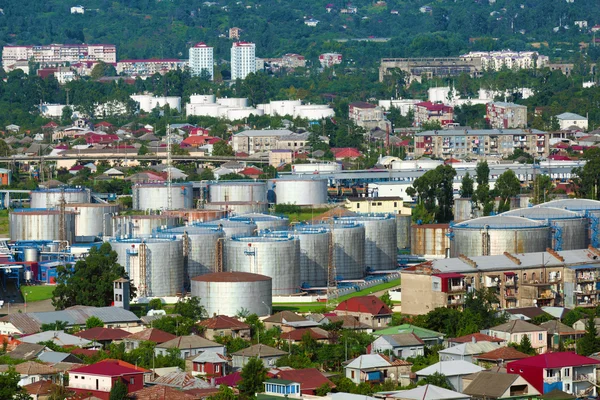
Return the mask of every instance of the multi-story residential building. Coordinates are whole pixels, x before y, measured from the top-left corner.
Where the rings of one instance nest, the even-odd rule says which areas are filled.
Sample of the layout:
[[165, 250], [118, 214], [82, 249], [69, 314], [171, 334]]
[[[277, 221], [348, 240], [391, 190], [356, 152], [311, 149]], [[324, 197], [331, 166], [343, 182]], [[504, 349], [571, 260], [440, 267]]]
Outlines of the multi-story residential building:
[[265, 151], [266, 152], [277, 149], [290, 150], [295, 151], [299, 150], [307, 145], [309, 135], [306, 133], [295, 133], [286, 129], [281, 129], [277, 130], [246, 130], [234, 135], [232, 139], [232, 147], [235, 152], [242, 152], [248, 154], [252, 154]]
[[19, 61], [26, 61], [31, 60], [44, 66], [49, 65], [56, 65], [64, 63], [75, 63], [85, 61], [100, 61], [108, 63], [116, 63], [116, 46], [108, 44], [50, 44], [52, 45], [18, 46], [7, 46], [3, 47], [2, 56], [2, 64], [5, 69]]
[[321, 65], [321, 67], [325, 68], [330, 67], [337, 64], [341, 64], [342, 60], [342, 54], [336, 53], [324, 53], [319, 56], [319, 60]]
[[283, 67], [288, 68], [292, 68], [305, 67], [306, 65], [306, 60], [304, 56], [298, 54], [292, 53], [287, 53], [282, 56], [281, 65]]
[[229, 39], [234, 40], [239, 40], [240, 38], [240, 34], [242, 31], [242, 29], [237, 27], [233, 27], [229, 29]]
[[516, 254], [506, 253], [502, 255], [452, 258], [429, 261], [403, 270], [401, 274], [403, 283], [402, 298], [403, 313], [414, 315], [424, 314], [438, 307], [462, 307], [466, 293], [475, 289], [487, 288], [495, 293], [498, 299], [497, 305], [502, 308], [555, 306], [574, 307], [594, 307], [600, 304], [600, 291], [596, 290], [596, 285], [600, 283], [600, 270], [595, 259], [600, 255], [600, 251], [593, 248], [557, 252], [552, 250], [540, 253]]
[[354, 102], [349, 104], [349, 119], [358, 126], [370, 129], [378, 127], [381, 122], [384, 121], [384, 115], [381, 107], [365, 102]]
[[440, 103], [433, 103], [429, 101], [416, 103], [414, 106], [414, 122], [415, 126], [421, 126], [425, 123], [431, 123], [438, 122], [443, 127], [454, 122], [453, 119], [453, 107]]
[[491, 128], [498, 129], [523, 128], [527, 128], [527, 107], [513, 103], [501, 102], [491, 102], [486, 105], [486, 118]]
[[248, 74], [256, 72], [256, 67], [255, 44], [247, 42], [236, 42], [232, 44], [231, 53], [231, 80], [241, 79], [245, 79]]
[[203, 41], [195, 45], [189, 49], [189, 65], [192, 76], [200, 76], [203, 70], [210, 74], [210, 80], [213, 80], [214, 74], [214, 70], [213, 47], [206, 45]]
[[415, 146], [414, 153], [416, 158], [427, 155], [443, 158], [469, 155], [478, 157], [497, 156], [506, 156], [512, 154], [516, 149], [520, 149], [537, 157], [548, 156], [550, 148], [550, 133], [533, 129], [526, 130], [518, 129], [497, 129], [471, 130], [449, 129], [447, 130], [426, 131], [415, 133]]
[[549, 57], [532, 51], [520, 52], [506, 51], [478, 52], [471, 52], [460, 57], [466, 58], [480, 58], [483, 68], [497, 71], [503, 68], [514, 69], [524, 69], [545, 68], [549, 63]]
[[117, 63], [116, 70], [118, 74], [124, 74], [130, 76], [151, 76], [157, 73], [163, 75], [170, 71], [182, 70], [187, 67], [187, 61], [178, 59], [130, 59], [128, 60], [122, 60]]

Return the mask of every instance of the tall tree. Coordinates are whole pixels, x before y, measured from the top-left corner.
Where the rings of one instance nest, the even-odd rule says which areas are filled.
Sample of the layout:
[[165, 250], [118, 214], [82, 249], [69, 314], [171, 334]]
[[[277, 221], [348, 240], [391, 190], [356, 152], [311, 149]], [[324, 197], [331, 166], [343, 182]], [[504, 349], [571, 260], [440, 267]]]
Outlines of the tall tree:
[[127, 387], [121, 380], [117, 380], [114, 384], [109, 394], [109, 400], [125, 400], [127, 399], [128, 391]]
[[490, 195], [489, 182], [489, 178], [490, 170], [487, 161], [479, 161], [476, 167], [476, 179], [477, 187], [474, 192], [473, 196], [473, 200], [480, 206], [482, 210], [484, 215], [489, 215], [493, 210], [493, 203]]
[[411, 196], [418, 195], [418, 202], [424, 204], [426, 212], [435, 213], [436, 219], [440, 222], [446, 222], [452, 220], [453, 215], [452, 211], [453, 201], [453, 182], [457, 172], [449, 165], [437, 166], [434, 170], [428, 171], [423, 175], [414, 181], [412, 187], [407, 189], [407, 194]]
[[7, 372], [0, 373], [0, 399], [29, 400], [30, 397], [24, 388], [19, 385], [20, 378], [20, 374], [15, 371], [14, 368], [9, 368]]
[[517, 196], [520, 192], [521, 185], [519, 180], [513, 170], [508, 170], [503, 173], [497, 178], [494, 191], [498, 194], [501, 200], [498, 208], [498, 212], [502, 212], [510, 210], [510, 198]]
[[205, 308], [200, 304], [200, 299], [194, 295], [193, 297], [181, 300], [176, 303], [174, 309], [174, 313], [178, 314], [185, 318], [188, 318], [192, 320], [197, 321], [207, 316]]
[[242, 369], [241, 374], [241, 381], [238, 386], [240, 393], [247, 398], [254, 397], [255, 394], [263, 391], [263, 383], [266, 379], [267, 375], [267, 371], [261, 359], [255, 357], [250, 359]]
[[[52, 303], [55, 308], [62, 309], [76, 305], [84, 305], [100, 307], [109, 306], [113, 300], [113, 281], [123, 277], [128, 278], [125, 270], [117, 261], [117, 253], [113, 251], [109, 243], [104, 243], [98, 248], [91, 247], [89, 255], [85, 259], [77, 261], [73, 268], [61, 266], [57, 268], [58, 275], [56, 286], [53, 293]], [[130, 282], [130, 295], [131, 299], [135, 298], [136, 290], [135, 286]]]
[[554, 196], [552, 196], [551, 192], [553, 188], [552, 179], [547, 175], [542, 175], [540, 174], [535, 177], [533, 185], [533, 193], [532, 204], [540, 204], [547, 201], [552, 200]]
[[99, 318], [95, 316], [92, 316], [86, 320], [86, 329], [91, 329], [95, 327], [102, 327], [104, 326], [104, 322]]
[[582, 338], [578, 340], [576, 344], [576, 348], [577, 354], [588, 356], [599, 351], [600, 351], [600, 339], [597, 337], [598, 333], [595, 324], [595, 316], [591, 316], [587, 318], [586, 327], [585, 333]]
[[600, 174], [597, 172], [600, 171], [600, 148], [593, 147], [585, 150], [583, 158], [586, 162], [585, 166], [574, 168], [572, 173], [576, 175], [575, 181], [578, 194], [583, 197], [590, 199], [599, 200], [600, 198]]
[[461, 198], [469, 198], [473, 196], [474, 190], [474, 181], [470, 175], [468, 171], [463, 177], [461, 184], [460, 192], [459, 193]]

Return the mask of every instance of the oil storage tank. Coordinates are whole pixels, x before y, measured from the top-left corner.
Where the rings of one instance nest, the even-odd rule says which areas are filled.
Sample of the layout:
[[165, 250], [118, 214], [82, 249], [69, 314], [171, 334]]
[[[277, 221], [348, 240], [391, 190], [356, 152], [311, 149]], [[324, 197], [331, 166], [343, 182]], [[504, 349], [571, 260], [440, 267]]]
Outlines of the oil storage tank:
[[549, 223], [552, 229], [551, 234], [551, 247], [557, 251], [566, 250], [583, 249], [587, 247], [588, 233], [587, 235], [588, 221], [584, 216], [575, 212], [563, 209], [550, 207], [542, 207], [536, 206], [508, 211], [500, 215], [523, 217], [538, 221]]
[[411, 226], [411, 243], [410, 241], [411, 254], [423, 256], [428, 259], [433, 258], [443, 258], [447, 256], [450, 250], [450, 241], [448, 236], [449, 232], [449, 224], [416, 224]]
[[320, 205], [327, 204], [328, 200], [327, 185], [328, 183], [326, 179], [318, 178], [311, 179], [277, 180], [273, 182], [275, 190], [277, 204], [293, 204], [301, 206]]
[[354, 222], [365, 227], [364, 254], [365, 262], [365, 267], [374, 271], [389, 270], [393, 270], [397, 268], [397, 234], [395, 218], [388, 213], [387, 215], [362, 215], [355, 217], [340, 218], [344, 221]]
[[333, 236], [333, 263], [336, 270], [336, 277], [343, 280], [362, 279], [365, 275], [365, 227], [353, 221], [345, 221], [337, 218], [333, 224], [306, 225], [318, 228], [333, 229], [332, 238]]
[[163, 229], [175, 227], [178, 225], [178, 218], [174, 217], [159, 215], [120, 215], [112, 217], [113, 227], [113, 236], [120, 238], [149, 237], [153, 234], [154, 230], [159, 228]]
[[209, 227], [222, 229], [224, 233], [225, 237], [229, 238], [233, 237], [244, 236], [246, 237], [255, 235], [257, 231], [257, 226], [254, 222], [246, 221], [233, 221], [229, 219], [223, 219], [221, 220], [213, 221], [209, 223], [203, 224], [193, 225], [200, 227]]
[[397, 249], [400, 250], [410, 249], [411, 245], [411, 234], [412, 216], [410, 215], [396, 214], [397, 236]]
[[588, 243], [595, 247], [600, 247], [600, 201], [587, 199], [559, 199], [540, 204], [539, 207], [552, 207], [565, 209], [571, 211], [573, 211], [585, 216], [588, 220]]
[[211, 184], [209, 187], [209, 203], [216, 203], [239, 202], [248, 203], [267, 203], [267, 188], [265, 182], [243, 181], [231, 181], [229, 182], [222, 182]]
[[223, 259], [225, 271], [257, 273], [272, 278], [272, 292], [273, 296], [297, 293], [300, 288], [300, 249], [298, 239], [293, 237], [242, 237], [227, 239], [224, 244]]
[[302, 285], [307, 284], [312, 287], [326, 287], [328, 279], [329, 253], [330, 237], [330, 230], [324, 227], [313, 227], [309, 225], [300, 225], [290, 234], [298, 238], [300, 245], [300, 280]]
[[518, 254], [545, 251], [550, 245], [550, 235], [551, 229], [548, 223], [515, 216], [498, 215], [499, 216], [482, 217], [456, 224], [452, 227], [451, 238], [451, 251], [452, 257], [457, 257], [461, 254], [467, 256], [500, 255], [505, 252]]
[[54, 189], [41, 189], [32, 191], [30, 197], [30, 207], [33, 209], [40, 209], [55, 208], [60, 206], [62, 200], [64, 199], [65, 204], [76, 203], [91, 203], [91, 193], [89, 189], [83, 188], [56, 188]]
[[473, 212], [473, 202], [471, 198], [458, 198], [454, 200], [454, 218], [455, 222], [463, 221], [471, 219], [474, 217]]
[[20, 240], [34, 241], [45, 240], [65, 240], [72, 244], [75, 240], [75, 224], [76, 214], [71, 211], [50, 210], [28, 209], [17, 209], [10, 212], [9, 217], [9, 232], [11, 240], [15, 241]]
[[[133, 209], [140, 210], [146, 210], [187, 209], [193, 208], [194, 204], [193, 199], [193, 187], [191, 183], [172, 183], [169, 189], [168, 183], [139, 183], [132, 186], [132, 192]], [[171, 207], [169, 207], [168, 200], [168, 194], [170, 190], [171, 196]]]
[[228, 215], [241, 215], [251, 213], [266, 213], [268, 210], [268, 202], [211, 202], [205, 204], [204, 207], [205, 210], [210, 210], [219, 211], [224, 213]]
[[251, 213], [232, 217], [228, 220], [233, 221], [241, 221], [254, 223], [257, 227], [257, 231], [264, 231], [269, 230], [274, 231], [287, 229], [289, 226], [289, 218], [282, 216], [273, 215], [257, 213]]
[[175, 217], [179, 218], [181, 222], [190, 224], [208, 222], [224, 218], [228, 215], [225, 211], [215, 210], [191, 209], [185, 210], [166, 210], [162, 212], [162, 215], [166, 215]]
[[173, 238], [133, 238], [135, 239], [114, 240], [109, 243], [118, 255], [118, 263], [123, 266], [136, 287], [138, 298], [175, 296], [183, 291], [184, 277], [183, 242]]
[[218, 227], [206, 226], [187, 226], [157, 231], [156, 237], [163, 237], [171, 235], [183, 241], [183, 249], [185, 272], [185, 277], [186, 288], [189, 287], [190, 280], [194, 277], [214, 272], [216, 266], [218, 241], [224, 237], [224, 231]]
[[232, 317], [236, 316], [242, 309], [246, 310], [251, 314], [255, 314], [259, 316], [267, 316], [271, 314], [272, 300], [272, 278], [267, 276], [244, 272], [217, 272], [194, 277], [191, 282], [191, 295], [199, 298], [201, 305], [205, 308], [208, 315], [226, 315]]
[[97, 237], [108, 236], [112, 236], [112, 218], [119, 210], [119, 206], [115, 204], [78, 203], [77, 203], [65, 205], [66, 210], [75, 212], [75, 231], [76, 241], [81, 242], [87, 242], [92, 241]]

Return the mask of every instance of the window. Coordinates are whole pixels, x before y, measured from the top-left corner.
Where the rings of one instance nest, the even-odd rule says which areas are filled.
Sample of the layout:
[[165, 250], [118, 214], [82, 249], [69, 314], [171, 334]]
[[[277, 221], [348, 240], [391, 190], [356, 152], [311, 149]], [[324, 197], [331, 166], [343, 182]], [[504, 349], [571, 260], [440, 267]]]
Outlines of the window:
[[355, 371], [351, 371], [351, 378], [354, 379], [355, 377]]
[[361, 208], [360, 207], [360, 203], [357, 203], [357, 209]]
[[394, 202], [393, 205], [394, 208], [398, 207], [397, 206], [397, 202]]
[[135, 384], [135, 378], [131, 378], [130, 380], [130, 384], [132, 385]]
[[564, 375], [565, 377], [569, 377], [570, 375], [570, 368], [565, 368], [564, 371]]
[[569, 383], [565, 383], [564, 387], [565, 391], [566, 392], [570, 392], [570, 385]]
[[219, 373], [220, 371], [220, 367], [217, 363], [217, 365], [215, 365], [215, 373]]
[[554, 370], [550, 369], [549, 368], [546, 372], [547, 377], [554, 377]]
[[543, 333], [539, 333], [538, 336], [538, 341], [542, 341], [543, 339]]

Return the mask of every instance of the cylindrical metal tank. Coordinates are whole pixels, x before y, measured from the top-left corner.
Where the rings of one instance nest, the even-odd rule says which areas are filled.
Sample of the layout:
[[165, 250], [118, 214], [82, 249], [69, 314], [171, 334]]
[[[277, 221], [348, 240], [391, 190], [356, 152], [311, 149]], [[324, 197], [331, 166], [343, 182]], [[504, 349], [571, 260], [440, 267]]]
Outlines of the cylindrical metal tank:
[[137, 289], [137, 298], [175, 296], [183, 291], [184, 279], [183, 241], [179, 240], [160, 238], [147, 238], [145, 239], [130, 239], [110, 241], [111, 247], [118, 253], [118, 263], [123, 266]]
[[41, 189], [32, 191], [30, 196], [30, 207], [33, 209], [40, 209], [55, 208], [59, 206], [63, 198], [66, 204], [73, 203], [90, 203], [91, 199], [91, 193], [89, 189], [81, 188], [58, 188], [56, 189]]
[[328, 228], [300, 225], [290, 234], [298, 238], [300, 245], [300, 278], [301, 284], [307, 284], [313, 287], [326, 287], [328, 279], [329, 253], [330, 232]]
[[561, 199], [559, 200], [555, 200], [540, 204], [539, 207], [551, 207], [560, 208], [576, 212], [581, 215], [585, 216], [588, 220], [588, 236], [587, 243], [588, 243], [595, 247], [600, 247], [600, 201], [585, 199]]
[[171, 207], [169, 207], [168, 200], [169, 186], [165, 183], [139, 183], [132, 186], [132, 193], [133, 209], [140, 210], [165, 210], [170, 208], [172, 210], [193, 208], [194, 204], [193, 199], [193, 187], [191, 183], [172, 183], [170, 190], [171, 194]]
[[272, 278], [272, 292], [274, 296], [297, 293], [300, 289], [300, 250], [298, 238], [290, 237], [239, 237], [226, 240], [224, 246], [223, 258], [225, 271], [258, 273]]
[[229, 238], [233, 237], [248, 236], [252, 236], [256, 234], [257, 230], [257, 226], [255, 223], [248, 221], [233, 221], [229, 219], [223, 219], [221, 220], [213, 221], [209, 223], [196, 225], [199, 227], [218, 228], [223, 230], [225, 237]]
[[536, 207], [523, 208], [506, 212], [500, 215], [511, 216], [517, 216], [527, 218], [532, 220], [545, 222], [550, 224], [552, 229], [551, 234], [551, 238], [552, 248], [557, 251], [566, 250], [583, 249], [587, 247], [587, 238], [588, 220], [583, 216], [575, 212], [558, 208], [536, 206]]
[[389, 270], [393, 270], [397, 268], [397, 237], [396, 222], [393, 216], [389, 215], [363, 215], [355, 217], [340, 218], [343, 221], [355, 222], [365, 227], [364, 255], [365, 259], [365, 267], [375, 271]]
[[457, 224], [452, 227], [451, 253], [452, 257], [457, 257], [461, 254], [467, 256], [500, 255], [506, 252], [519, 254], [544, 251], [550, 246], [550, 226], [546, 223], [520, 217], [499, 215], [495, 216], [478, 218]]
[[450, 242], [447, 235], [449, 232], [449, 224], [426, 224], [424, 225], [412, 225], [411, 230], [411, 254], [424, 256], [426, 258], [445, 258], [450, 248]]
[[112, 218], [119, 210], [119, 206], [115, 204], [76, 203], [65, 206], [65, 209], [76, 213], [75, 222], [75, 235], [77, 241], [93, 241], [95, 237], [108, 236], [112, 236]]
[[280, 230], [286, 230], [289, 226], [289, 218], [281, 216], [265, 214], [253, 213], [245, 214], [229, 218], [230, 221], [236, 221], [251, 222], [256, 224], [258, 231], [264, 231], [269, 230], [273, 231]]
[[334, 224], [329, 224], [311, 225], [315, 227], [330, 229], [333, 228], [333, 263], [336, 270], [336, 278], [345, 280], [360, 279], [364, 278], [366, 273], [365, 268], [365, 227], [354, 222], [341, 220], [337, 219]]
[[186, 288], [189, 287], [190, 280], [194, 277], [216, 271], [217, 249], [217, 245], [219, 240], [225, 236], [223, 230], [217, 227], [203, 226], [187, 226], [161, 230], [154, 236], [160, 237], [172, 235], [183, 241], [183, 251], [185, 266], [185, 278]]
[[412, 215], [406, 215], [396, 214], [397, 236], [397, 249], [400, 250], [410, 249], [411, 245], [411, 233]]
[[39, 250], [36, 248], [28, 248], [24, 249], [24, 261], [27, 262], [38, 262], [39, 258]]
[[268, 202], [211, 202], [204, 205], [204, 209], [209, 210], [219, 210], [226, 213], [228, 215], [241, 215], [251, 213], [266, 213], [268, 210]]
[[468, 220], [473, 218], [473, 203], [471, 198], [459, 198], [454, 200], [454, 220], [457, 222]]
[[161, 215], [166, 215], [179, 218], [181, 222], [190, 224], [195, 223], [199, 223], [208, 222], [224, 218], [228, 215], [225, 211], [217, 210], [206, 210], [190, 209], [188, 210], [167, 210], [163, 211]]
[[[63, 216], [59, 210], [35, 210], [23, 209], [10, 212], [9, 217], [9, 231], [11, 240], [15, 241], [20, 240], [36, 241], [37, 240], [65, 240], [72, 244], [75, 240], [75, 212], [65, 211]], [[64, 237], [61, 237], [61, 220], [64, 216]]]
[[208, 315], [225, 315], [233, 317], [243, 310], [247, 310], [249, 314], [255, 314], [259, 316], [267, 316], [271, 314], [272, 302], [272, 278], [264, 275], [242, 272], [219, 272], [204, 275], [193, 278], [191, 284], [191, 295], [199, 298], [201, 305], [205, 308]]
[[209, 187], [209, 202], [214, 203], [229, 203], [233, 202], [252, 203], [267, 203], [267, 191], [266, 182], [240, 181], [230, 181], [226, 182], [213, 183]]
[[120, 238], [147, 237], [151, 236], [154, 230], [158, 228], [162, 229], [176, 227], [178, 224], [178, 218], [160, 215], [119, 215], [112, 218], [113, 226], [113, 236]]
[[274, 183], [277, 204], [293, 204], [302, 206], [327, 204], [328, 200], [327, 185], [327, 179], [315, 178], [312, 179], [277, 180]]

